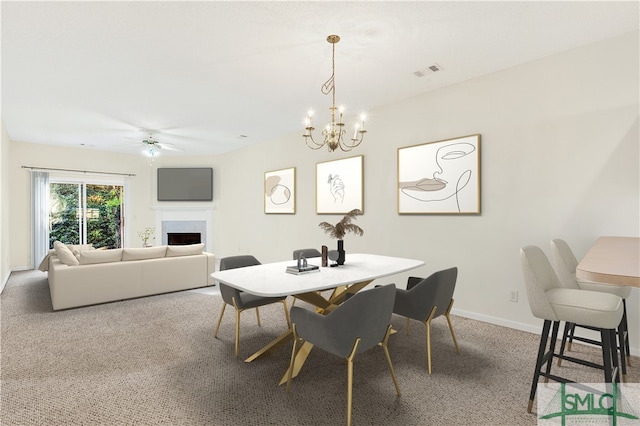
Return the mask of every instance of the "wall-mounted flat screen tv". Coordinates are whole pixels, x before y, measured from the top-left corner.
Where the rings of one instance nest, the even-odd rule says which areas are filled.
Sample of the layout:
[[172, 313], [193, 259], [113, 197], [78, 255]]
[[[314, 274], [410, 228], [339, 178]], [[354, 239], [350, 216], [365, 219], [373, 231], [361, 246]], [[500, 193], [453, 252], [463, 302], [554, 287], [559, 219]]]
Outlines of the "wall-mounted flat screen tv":
[[158, 201], [211, 201], [213, 198], [213, 168], [157, 168], [157, 197]]

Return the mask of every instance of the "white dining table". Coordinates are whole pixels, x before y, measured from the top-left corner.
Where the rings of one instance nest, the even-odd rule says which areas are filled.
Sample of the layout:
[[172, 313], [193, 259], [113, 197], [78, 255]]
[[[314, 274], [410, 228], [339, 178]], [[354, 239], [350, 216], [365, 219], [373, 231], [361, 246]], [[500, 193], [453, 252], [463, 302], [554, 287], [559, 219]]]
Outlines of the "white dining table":
[[[345, 300], [347, 293], [356, 293], [377, 279], [397, 274], [421, 267], [426, 263], [421, 260], [370, 254], [348, 253], [345, 265], [320, 267], [319, 271], [298, 275], [287, 273], [286, 268], [297, 264], [294, 260], [284, 261], [214, 272], [210, 275], [216, 281], [246, 292], [265, 297], [293, 296], [315, 306], [323, 313], [329, 313]], [[245, 362], [251, 362], [261, 356], [270, 354], [293, 338], [292, 329], [288, 330], [245, 360]], [[297, 376], [313, 345], [305, 342], [294, 363], [293, 377]], [[308, 258], [307, 263], [320, 266], [321, 258]], [[324, 290], [334, 290], [330, 296], [326, 297], [320, 292]], [[286, 382], [287, 375], [286, 371], [279, 384]]]

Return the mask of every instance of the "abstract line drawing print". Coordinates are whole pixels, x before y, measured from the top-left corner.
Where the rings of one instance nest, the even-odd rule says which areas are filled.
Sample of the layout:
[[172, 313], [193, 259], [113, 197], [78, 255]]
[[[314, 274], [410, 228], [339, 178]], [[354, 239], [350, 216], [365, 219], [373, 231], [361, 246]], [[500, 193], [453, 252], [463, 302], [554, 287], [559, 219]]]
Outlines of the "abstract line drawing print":
[[271, 176], [267, 178], [265, 187], [266, 195], [269, 199], [272, 204], [277, 205], [284, 205], [291, 199], [292, 193], [291, 189], [284, 185], [280, 183], [282, 179], [280, 176]]
[[345, 186], [342, 180], [338, 174], [333, 175], [329, 173], [327, 181], [329, 185], [329, 189], [330, 193], [333, 197], [334, 203], [338, 203], [342, 204], [344, 202], [345, 192]]
[[358, 209], [364, 211], [363, 207], [364, 193], [363, 179], [364, 175], [364, 156], [356, 156], [341, 159], [322, 162], [316, 164], [316, 212], [319, 214], [345, 214], [354, 209]]
[[295, 168], [292, 168], [269, 172], [266, 172], [264, 179], [264, 197], [265, 213], [274, 213], [295, 214]]
[[[399, 204], [400, 212], [450, 213], [477, 212], [478, 200], [478, 185], [472, 185], [478, 182], [478, 143], [467, 142], [464, 137], [457, 140], [451, 140], [408, 148], [403, 151], [399, 149]], [[464, 199], [465, 207], [461, 206]]]

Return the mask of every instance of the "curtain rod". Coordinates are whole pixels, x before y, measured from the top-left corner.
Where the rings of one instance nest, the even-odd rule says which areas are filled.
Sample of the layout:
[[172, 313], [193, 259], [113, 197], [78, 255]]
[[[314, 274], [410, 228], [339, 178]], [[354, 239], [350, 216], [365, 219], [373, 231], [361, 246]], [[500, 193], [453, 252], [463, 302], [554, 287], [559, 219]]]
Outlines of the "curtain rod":
[[22, 166], [22, 168], [33, 170], [46, 170], [59, 171], [74, 172], [83, 173], [104, 174], [111, 175], [132, 176], [136, 176], [135, 174], [123, 173], [106, 172], [96, 171], [76, 170], [72, 169], [48, 168], [44, 167], [26, 166]]

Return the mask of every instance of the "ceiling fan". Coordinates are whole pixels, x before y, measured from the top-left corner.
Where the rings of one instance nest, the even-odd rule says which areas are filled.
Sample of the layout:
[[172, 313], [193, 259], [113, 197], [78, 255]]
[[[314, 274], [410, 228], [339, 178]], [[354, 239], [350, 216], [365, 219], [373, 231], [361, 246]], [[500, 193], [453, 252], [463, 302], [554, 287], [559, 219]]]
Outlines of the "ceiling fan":
[[156, 140], [151, 136], [147, 137], [149, 138], [143, 140], [142, 142], [144, 149], [145, 154], [153, 158], [159, 154], [161, 150], [179, 151], [183, 151], [182, 149], [178, 148], [174, 145], [169, 143], [161, 143]]

